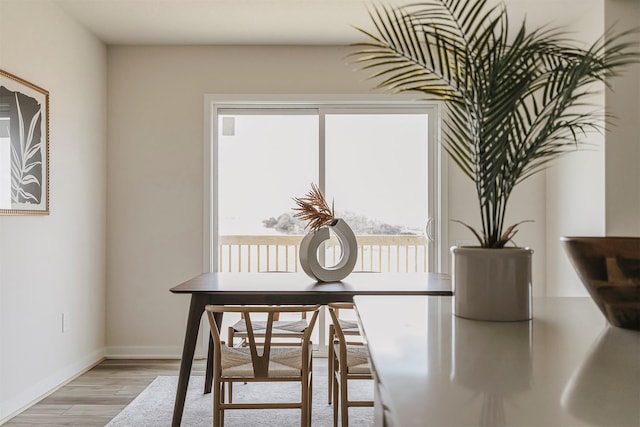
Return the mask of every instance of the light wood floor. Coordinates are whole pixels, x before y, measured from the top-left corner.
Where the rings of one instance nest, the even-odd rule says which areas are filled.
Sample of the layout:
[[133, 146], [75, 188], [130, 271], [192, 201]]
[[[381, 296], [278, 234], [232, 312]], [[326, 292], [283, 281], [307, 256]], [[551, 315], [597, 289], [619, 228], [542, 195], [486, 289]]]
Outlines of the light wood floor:
[[[179, 367], [179, 360], [106, 360], [20, 414], [6, 422], [3, 427], [16, 426], [23, 427], [27, 426], [44, 427], [79, 426], [83, 427], [104, 426], [124, 408], [159, 375], [178, 375]], [[192, 375], [204, 375], [205, 361], [195, 360], [193, 366]]]

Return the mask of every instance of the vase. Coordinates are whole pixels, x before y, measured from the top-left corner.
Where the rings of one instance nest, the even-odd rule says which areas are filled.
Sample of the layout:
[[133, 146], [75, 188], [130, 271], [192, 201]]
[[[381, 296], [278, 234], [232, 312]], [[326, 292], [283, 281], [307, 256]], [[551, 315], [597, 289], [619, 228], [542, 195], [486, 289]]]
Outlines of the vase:
[[532, 319], [532, 257], [534, 250], [527, 248], [508, 248], [492, 249], [476, 247], [452, 247], [451, 251], [453, 255], [453, 268], [452, 283], [454, 295], [453, 300], [453, 311], [456, 316], [469, 319], [491, 321], [523, 321]]
[[[299, 255], [300, 262], [303, 270], [307, 275], [316, 280], [323, 282], [333, 282], [342, 280], [352, 272], [356, 262], [357, 256], [357, 243], [354, 232], [344, 220], [337, 218], [331, 225], [320, 228], [307, 234], [302, 240], [300, 244]], [[334, 232], [337, 237], [341, 247], [341, 256], [339, 261], [334, 266], [326, 267], [321, 264], [318, 258], [318, 249], [322, 243], [330, 238], [330, 229]]]

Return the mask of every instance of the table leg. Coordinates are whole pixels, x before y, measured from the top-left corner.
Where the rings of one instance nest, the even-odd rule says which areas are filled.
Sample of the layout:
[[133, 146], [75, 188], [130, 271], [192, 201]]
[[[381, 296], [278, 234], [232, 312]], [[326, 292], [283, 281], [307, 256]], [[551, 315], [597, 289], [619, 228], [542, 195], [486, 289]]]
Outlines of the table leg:
[[179, 427], [181, 423], [186, 396], [194, 355], [196, 345], [200, 322], [205, 306], [208, 302], [208, 295], [197, 294], [195, 292], [191, 297], [190, 309], [188, 314], [186, 330], [182, 354], [175, 402], [172, 423], [172, 427]]

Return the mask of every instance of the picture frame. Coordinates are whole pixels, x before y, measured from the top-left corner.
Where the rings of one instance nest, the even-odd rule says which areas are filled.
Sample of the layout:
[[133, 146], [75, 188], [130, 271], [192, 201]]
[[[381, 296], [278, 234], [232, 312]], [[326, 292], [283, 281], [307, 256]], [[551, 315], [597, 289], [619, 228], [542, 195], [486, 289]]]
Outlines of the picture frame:
[[42, 88], [10, 73], [0, 69], [0, 215], [49, 215], [49, 92]]

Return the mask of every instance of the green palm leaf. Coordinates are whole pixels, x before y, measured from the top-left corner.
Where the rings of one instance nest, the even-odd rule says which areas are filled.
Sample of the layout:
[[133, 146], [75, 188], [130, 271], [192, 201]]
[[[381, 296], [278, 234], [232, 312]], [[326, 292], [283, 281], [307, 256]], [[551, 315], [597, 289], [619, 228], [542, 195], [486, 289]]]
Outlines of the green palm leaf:
[[447, 108], [444, 121], [443, 144], [452, 159], [475, 184], [482, 221], [482, 232], [474, 232], [483, 247], [502, 247], [517, 232], [516, 225], [505, 227], [504, 218], [508, 200], [515, 186], [546, 167], [559, 156], [580, 146], [585, 133], [602, 128], [603, 113], [588, 103], [596, 84], [603, 82], [626, 66], [639, 60], [638, 48], [630, 36], [638, 34], [633, 30], [614, 33], [611, 29], [585, 50], [581, 48], [560, 29], [543, 27], [528, 31], [524, 21], [511, 32], [505, 5], [490, 6], [487, 0], [425, 0], [420, 3], [401, 7], [380, 6], [369, 12], [375, 30], [356, 28], [367, 37], [366, 41], [354, 45], [353, 61], [384, 89], [395, 93], [416, 92], [429, 99], [445, 101]]

